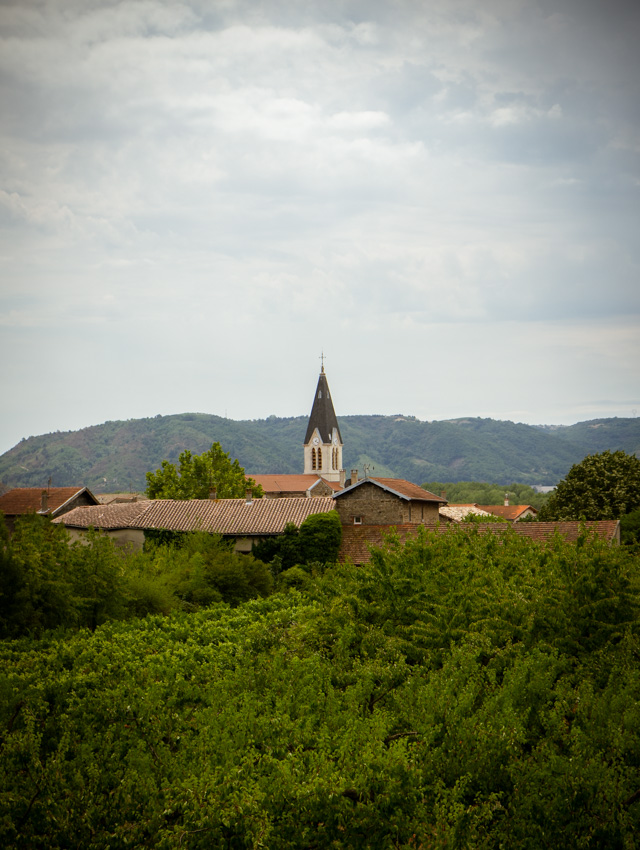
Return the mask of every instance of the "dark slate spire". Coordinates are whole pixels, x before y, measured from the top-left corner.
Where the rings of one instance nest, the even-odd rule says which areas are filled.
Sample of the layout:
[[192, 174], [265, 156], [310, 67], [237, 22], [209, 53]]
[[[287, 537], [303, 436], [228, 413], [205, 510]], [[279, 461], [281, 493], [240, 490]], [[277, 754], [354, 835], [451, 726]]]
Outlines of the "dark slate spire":
[[323, 443], [326, 444], [332, 442], [333, 428], [337, 430], [339, 440], [342, 445], [342, 440], [329, 389], [326, 375], [322, 366], [314, 399], [304, 442], [305, 445], [309, 443], [317, 427]]

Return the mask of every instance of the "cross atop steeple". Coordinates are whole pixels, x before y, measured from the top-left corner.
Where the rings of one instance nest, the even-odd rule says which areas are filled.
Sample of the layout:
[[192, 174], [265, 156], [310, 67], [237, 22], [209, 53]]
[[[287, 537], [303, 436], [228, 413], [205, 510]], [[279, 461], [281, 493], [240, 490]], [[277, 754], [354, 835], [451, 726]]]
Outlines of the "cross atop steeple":
[[324, 362], [325, 356], [323, 352], [324, 351], [321, 351], [321, 355], [319, 359], [321, 359], [321, 374], [324, 374]]

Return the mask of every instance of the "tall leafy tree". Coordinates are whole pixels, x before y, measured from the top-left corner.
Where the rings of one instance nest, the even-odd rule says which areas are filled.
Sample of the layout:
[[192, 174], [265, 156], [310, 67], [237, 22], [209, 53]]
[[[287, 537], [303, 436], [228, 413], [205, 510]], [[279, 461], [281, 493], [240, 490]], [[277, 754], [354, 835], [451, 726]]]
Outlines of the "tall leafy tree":
[[254, 545], [252, 553], [256, 558], [270, 564], [274, 575], [297, 566], [309, 567], [314, 564], [331, 564], [337, 561], [342, 535], [342, 526], [337, 512], [333, 510], [327, 513], [312, 514], [302, 522], [299, 529], [292, 523], [287, 524], [282, 535], [264, 540]]
[[304, 562], [308, 564], [315, 563], [333, 563], [337, 561], [342, 537], [342, 525], [337, 511], [333, 510], [327, 513], [312, 514], [301, 523], [299, 535], [301, 555]]
[[181, 454], [177, 465], [166, 460], [162, 462], [160, 469], [146, 474], [147, 484], [146, 493], [150, 499], [175, 499], [180, 500], [209, 498], [211, 491], [215, 490], [218, 498], [243, 498], [247, 488], [251, 488], [256, 496], [262, 495], [262, 488], [257, 485], [253, 479], [246, 477], [244, 469], [236, 458], [232, 461], [229, 454], [222, 449], [220, 443], [214, 442], [209, 450], [200, 455], [194, 455], [187, 449]]
[[68, 544], [68, 536], [64, 527], [52, 523], [48, 518], [31, 513], [18, 518], [10, 543], [4, 550], [3, 559], [7, 575], [3, 582], [3, 597], [0, 605], [3, 637], [27, 633], [38, 634], [44, 630], [72, 624], [76, 618], [76, 604], [71, 578], [71, 568], [72, 554]]
[[565, 479], [560, 482], [539, 514], [539, 520], [572, 520], [579, 519], [594, 520], [617, 519], [632, 511], [640, 506], [640, 459], [620, 450], [614, 452], [606, 451], [600, 454], [589, 455], [582, 461], [571, 468]]

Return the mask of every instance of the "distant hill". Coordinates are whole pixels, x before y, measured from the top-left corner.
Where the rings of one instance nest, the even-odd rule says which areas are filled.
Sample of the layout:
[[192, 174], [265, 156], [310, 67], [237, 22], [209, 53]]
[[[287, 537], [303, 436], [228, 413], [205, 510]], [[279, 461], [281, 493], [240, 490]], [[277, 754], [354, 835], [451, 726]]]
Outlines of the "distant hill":
[[[362, 471], [366, 463], [372, 473], [405, 478], [418, 484], [428, 481], [484, 481], [507, 485], [513, 482], [553, 485], [563, 477], [571, 466], [590, 453], [620, 449], [640, 455], [640, 419], [600, 419], [565, 427], [535, 426], [472, 417], [426, 423], [407, 416], [362, 415], [338, 418], [345, 446], [343, 460], [348, 477], [352, 467]], [[199, 454], [217, 441], [251, 473], [295, 473], [303, 470], [302, 444], [307, 423], [307, 416], [245, 421], [236, 421], [199, 412], [152, 418], [110, 422], [76, 431], [55, 433], [27, 438], [0, 457], [0, 480], [6, 487], [45, 486], [50, 476], [53, 486], [86, 485], [96, 493], [145, 489], [145, 472], [157, 469], [164, 458], [174, 462], [185, 448]]]

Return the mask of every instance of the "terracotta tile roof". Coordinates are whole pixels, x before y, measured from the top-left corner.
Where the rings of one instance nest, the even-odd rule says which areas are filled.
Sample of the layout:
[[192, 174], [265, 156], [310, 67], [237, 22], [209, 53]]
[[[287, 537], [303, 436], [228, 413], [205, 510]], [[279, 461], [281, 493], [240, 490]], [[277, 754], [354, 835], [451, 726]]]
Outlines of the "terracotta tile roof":
[[516, 520], [529, 509], [536, 516], [538, 512], [532, 505], [477, 505], [477, 507], [488, 513], [505, 519], [512, 522]]
[[529, 538], [537, 542], [543, 542], [552, 537], [557, 532], [568, 542], [577, 542], [583, 524], [590, 533], [594, 533], [599, 537], [608, 542], [620, 542], [620, 520], [602, 520], [600, 521], [588, 521], [584, 523], [575, 521], [555, 522], [519, 522], [512, 525], [498, 524], [487, 524], [489, 528], [498, 530], [506, 528], [511, 530], [520, 536]]
[[335, 491], [341, 489], [340, 483], [326, 481], [316, 474], [253, 474], [249, 476], [258, 484], [262, 487], [265, 493], [305, 492], [310, 489], [316, 488], [319, 482], [322, 481]]
[[100, 504], [120, 503], [144, 500], [146, 497], [143, 493], [137, 492], [135, 493], [106, 493], [98, 494], [97, 498]]
[[[403, 543], [409, 536], [415, 536], [420, 528], [425, 526], [418, 524], [402, 524], [397, 526], [381, 525], [377, 526], [373, 525], [363, 526], [343, 525], [342, 531], [343, 533], [339, 556], [340, 561], [348, 559], [355, 564], [363, 564], [368, 563], [371, 557], [370, 547], [382, 547], [386, 537], [395, 530]], [[435, 526], [427, 527], [435, 531]]]
[[282, 533], [287, 523], [292, 522], [298, 527], [309, 515], [327, 512], [334, 508], [332, 497], [305, 498], [307, 497], [282, 499], [256, 499], [249, 503], [241, 499], [211, 500], [147, 500], [130, 504], [113, 504], [96, 508], [78, 508], [60, 518], [65, 525], [78, 528], [96, 527], [106, 529], [126, 528], [147, 529], [164, 529], [174, 531], [204, 531], [226, 535], [265, 535]]
[[38, 488], [18, 488], [11, 490], [0, 497], [0, 510], [7, 516], [14, 516], [41, 511], [43, 491], [47, 492], [47, 514], [54, 516], [68, 502], [74, 498], [86, 492], [95, 503], [97, 500], [87, 488], [71, 487], [40, 487]]
[[354, 484], [335, 494], [333, 498], [340, 498], [341, 495], [350, 491], [367, 483], [371, 483], [395, 494], [404, 500], [419, 501], [437, 502], [441, 504], [446, 504], [446, 499], [436, 495], [404, 479], [368, 477], [360, 480]]
[[102, 504], [94, 506], [81, 506], [53, 520], [54, 523], [60, 523], [70, 527], [85, 529], [91, 527], [106, 530], [112, 530], [137, 527], [136, 522], [149, 507], [151, 500], [143, 500], [136, 502]]
[[[466, 524], [426, 526], [431, 531], [439, 534], [454, 533], [470, 533], [476, 530], [478, 534], [496, 533], [500, 534], [513, 533], [539, 543], [545, 543], [557, 533], [568, 542], [575, 543], [579, 537], [583, 524], [589, 532], [595, 534], [608, 543], [620, 542], [620, 529], [618, 520], [607, 520], [582, 523], [573, 521], [569, 522], [525, 522], [512, 524], [495, 523]], [[396, 530], [401, 542], [418, 533], [418, 528], [425, 527], [417, 523], [394, 526], [343, 526], [343, 538], [340, 553], [340, 560], [350, 559], [354, 564], [365, 564], [371, 559], [370, 547], [380, 547], [389, 533]]]
[[466, 516], [470, 514], [482, 516], [491, 516], [487, 511], [481, 509], [473, 504], [448, 504], [448, 505], [440, 507], [439, 514], [445, 518], [459, 522], [463, 520]]
[[324, 483], [328, 485], [335, 492], [339, 492], [344, 489], [341, 483], [337, 481], [330, 481], [323, 479]]

